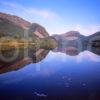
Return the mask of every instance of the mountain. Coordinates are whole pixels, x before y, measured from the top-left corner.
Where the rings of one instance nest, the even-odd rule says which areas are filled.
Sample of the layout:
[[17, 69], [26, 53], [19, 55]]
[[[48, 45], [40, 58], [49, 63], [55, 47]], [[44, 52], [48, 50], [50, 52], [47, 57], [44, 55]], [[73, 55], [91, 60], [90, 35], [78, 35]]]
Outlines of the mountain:
[[58, 42], [58, 47], [57, 47], [52, 51], [57, 52], [59, 52], [57, 51], [63, 52], [69, 55], [73, 55], [71, 56], [76, 55], [78, 54], [78, 53], [83, 51], [86, 50], [90, 51], [98, 55], [100, 55], [100, 32], [97, 32], [89, 36], [84, 36], [79, 33], [80, 32], [74, 31], [70, 31], [63, 34], [59, 35], [53, 35], [53, 36]]
[[82, 38], [86, 37], [82, 35], [77, 31], [70, 31], [63, 34], [59, 35], [53, 35], [53, 37], [59, 41], [60, 40], [64, 41], [62, 40], [71, 41], [72, 41]]
[[50, 36], [49, 35], [45, 28], [42, 26], [36, 23], [32, 23], [32, 24], [29, 29], [28, 34], [29, 32], [29, 36], [32, 36], [30, 37], [35, 36], [42, 38]]
[[85, 42], [86, 37], [80, 34], [79, 32], [75, 31], [70, 31], [63, 34], [59, 35], [53, 35], [53, 36], [58, 42], [58, 48], [62, 48], [66, 46], [67, 48], [69, 45], [73, 46], [77, 47], [77, 46], [82, 48], [83, 49], [84, 48], [85, 49], [84, 45], [83, 47], [84, 40]]
[[[0, 12], [0, 35], [3, 34], [7, 35], [5, 36], [11, 35], [9, 36], [13, 35], [11, 36], [16, 35], [17, 37], [21, 37], [20, 36], [22, 33], [24, 37], [25, 34], [23, 33], [26, 33], [28, 37], [29, 36], [30, 36], [34, 38], [35, 37], [42, 38], [50, 36], [49, 35], [45, 28], [42, 26], [36, 23], [31, 23], [25, 20], [24, 19], [14, 15], [4, 13]], [[23, 30], [23, 32], [18, 30], [21, 29]]]
[[[42, 48], [39, 47], [41, 47], [45, 48], [46, 47], [51, 49], [51, 47], [55, 47], [56, 44], [55, 39], [51, 38], [48, 33], [44, 27], [36, 23], [33, 23], [33, 24], [17, 16], [12, 15], [3, 13], [0, 13], [0, 55], [3, 55], [1, 56], [0, 57], [0, 73], [5, 72], [9, 70], [15, 70], [21, 68], [30, 63], [35, 63], [39, 61], [45, 56], [42, 55], [46, 55], [48, 50], [46, 52], [43, 50], [37, 50]], [[51, 42], [55, 42], [53, 44], [53, 46]], [[28, 38], [24, 37], [27, 36], [28, 36]], [[22, 42], [25, 41], [27, 42]], [[27, 44], [28, 42], [28, 47]], [[22, 47], [24, 46], [25, 48]], [[27, 46], [27, 49], [26, 47]]]
[[93, 39], [98, 38], [100, 41], [100, 31], [99, 31], [97, 32], [96, 32], [93, 34], [89, 36], [88, 35], [88, 39], [92, 38]]
[[67, 32], [63, 34], [62, 33], [62, 37], [66, 38], [68, 40], [74, 40], [78, 39], [78, 38], [80, 34], [79, 32], [75, 31], [70, 31], [68, 32]]
[[8, 20], [18, 25], [19, 26], [23, 27], [21, 28], [26, 28], [30, 27], [31, 23], [17, 16], [13, 15], [0, 12], [0, 18], [3, 18]]
[[0, 37], [6, 37], [4, 36], [9, 37], [7, 36], [15, 38], [20, 38], [24, 36], [24, 28], [23, 28], [17, 24], [16, 24], [11, 21], [7, 19], [3, 18], [0, 17]]
[[100, 55], [100, 32], [97, 32], [87, 37], [87, 48], [90, 52], [91, 51], [96, 54]]

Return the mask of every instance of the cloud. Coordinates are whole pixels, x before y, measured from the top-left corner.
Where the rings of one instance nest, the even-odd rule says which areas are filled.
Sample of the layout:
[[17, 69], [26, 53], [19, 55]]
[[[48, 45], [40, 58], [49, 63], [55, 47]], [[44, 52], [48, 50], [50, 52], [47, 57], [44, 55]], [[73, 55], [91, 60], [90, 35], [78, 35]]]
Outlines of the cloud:
[[26, 7], [25, 5], [25, 7], [22, 5], [15, 2], [11, 3], [12, 2], [3, 1], [5, 2], [1, 2], [1, 4], [7, 7], [12, 10], [11, 13], [14, 9], [15, 13], [16, 11], [21, 12], [20, 14], [24, 13], [23, 12], [27, 14], [25, 15], [29, 15], [33, 16], [31, 15], [36, 16], [34, 15], [39, 16], [45, 19], [52, 18], [57, 17], [55, 18], [60, 18], [56, 13], [47, 9], [41, 9], [30, 7]]
[[81, 25], [77, 24], [79, 25], [76, 25], [74, 29], [77, 31], [78, 31], [82, 34], [86, 36], [88, 36], [95, 33], [95, 32], [100, 31], [100, 25], [93, 25], [85, 26], [85, 27]]
[[46, 19], [55, 17], [59, 17], [53, 12], [45, 9], [41, 9], [31, 8], [25, 11], [30, 14], [34, 14], [42, 17]]

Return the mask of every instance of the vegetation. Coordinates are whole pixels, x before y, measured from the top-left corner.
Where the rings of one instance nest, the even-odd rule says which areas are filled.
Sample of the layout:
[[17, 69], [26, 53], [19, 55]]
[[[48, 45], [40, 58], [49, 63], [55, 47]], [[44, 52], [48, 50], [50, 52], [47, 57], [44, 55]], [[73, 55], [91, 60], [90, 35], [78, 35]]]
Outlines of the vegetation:
[[10, 38], [0, 38], [0, 50], [8, 50], [14, 48], [19, 49], [26, 48], [30, 47], [39, 48], [51, 49], [57, 46], [57, 45], [56, 41], [52, 38], [39, 39], [29, 40], [27, 38], [27, 40], [23, 38], [19, 39], [15, 38], [16, 39]]

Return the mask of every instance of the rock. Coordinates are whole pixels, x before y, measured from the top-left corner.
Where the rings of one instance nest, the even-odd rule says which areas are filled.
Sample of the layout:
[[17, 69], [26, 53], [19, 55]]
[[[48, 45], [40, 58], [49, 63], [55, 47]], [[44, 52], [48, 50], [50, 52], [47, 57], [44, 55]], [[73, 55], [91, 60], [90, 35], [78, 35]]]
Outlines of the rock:
[[31, 23], [17, 16], [13, 15], [0, 12], [0, 18], [3, 18], [8, 20], [14, 23], [23, 28], [29, 28], [31, 24]]
[[3, 18], [0, 17], [0, 38], [3, 37], [16, 38], [22, 38], [24, 35], [24, 28], [23, 28], [20, 26], [12, 22], [7, 19]]
[[40, 38], [44, 38], [49, 36], [48, 32], [45, 30], [45, 28], [40, 25], [36, 23], [34, 23], [30, 26], [29, 31], [29, 36], [33, 36], [31, 37], [35, 36]]

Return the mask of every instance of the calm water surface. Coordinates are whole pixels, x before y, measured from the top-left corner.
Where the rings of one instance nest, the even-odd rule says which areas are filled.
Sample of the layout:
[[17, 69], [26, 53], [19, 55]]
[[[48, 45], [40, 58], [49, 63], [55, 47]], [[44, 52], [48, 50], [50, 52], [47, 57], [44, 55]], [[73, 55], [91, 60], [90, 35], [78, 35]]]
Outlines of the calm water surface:
[[78, 55], [74, 56], [70, 56], [64, 53], [50, 51], [46, 57], [40, 62], [35, 64], [30, 64], [19, 70], [6, 73], [2, 74], [0, 74], [0, 95], [1, 99], [0, 100], [99, 100], [100, 96], [100, 57], [96, 55], [91, 52], [87, 51], [82, 52]]

